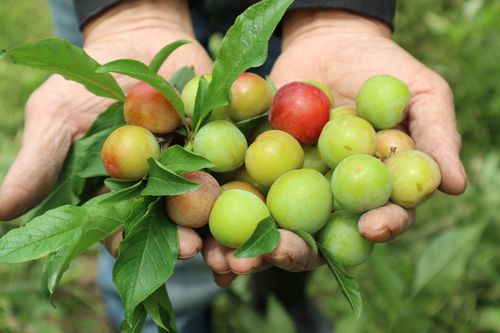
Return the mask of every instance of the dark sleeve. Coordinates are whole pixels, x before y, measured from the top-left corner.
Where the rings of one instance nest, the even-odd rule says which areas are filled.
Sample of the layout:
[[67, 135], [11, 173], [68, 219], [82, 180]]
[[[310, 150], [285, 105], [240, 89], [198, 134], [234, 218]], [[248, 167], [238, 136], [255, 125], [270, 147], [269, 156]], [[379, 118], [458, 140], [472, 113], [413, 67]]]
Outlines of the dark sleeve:
[[392, 30], [396, 4], [396, 0], [295, 0], [289, 9], [304, 9], [308, 8], [327, 9], [341, 9], [351, 11], [355, 13], [372, 17], [388, 24]]
[[80, 29], [82, 29], [87, 22], [101, 13], [115, 5], [121, 1], [119, 0], [73, 0], [75, 11]]

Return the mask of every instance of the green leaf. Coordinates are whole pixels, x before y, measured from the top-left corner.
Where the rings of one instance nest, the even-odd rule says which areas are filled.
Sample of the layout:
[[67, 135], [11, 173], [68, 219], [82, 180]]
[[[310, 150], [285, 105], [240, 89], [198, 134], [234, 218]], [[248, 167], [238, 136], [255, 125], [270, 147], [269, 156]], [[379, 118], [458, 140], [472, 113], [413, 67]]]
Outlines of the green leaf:
[[267, 112], [260, 115], [238, 122], [234, 123], [242, 133], [247, 137], [254, 133], [253, 132], [257, 126], [261, 123], [262, 119], [266, 118], [269, 114]]
[[12, 230], [5, 235], [0, 240], [0, 263], [18, 263], [40, 258], [58, 250], [79, 236], [79, 229], [84, 217], [84, 211], [81, 207], [69, 206], [62, 206], [46, 213], [34, 219], [30, 222], [23, 226]]
[[96, 72], [101, 73], [106, 73], [113, 72], [126, 75], [137, 79], [147, 83], [159, 91], [164, 97], [170, 101], [182, 118], [186, 117], [185, 116], [183, 103], [175, 89], [162, 77], [150, 69], [150, 68], [140, 61], [128, 59], [122, 59], [120, 60], [116, 60], [109, 63], [105, 64], [98, 68]]
[[123, 103], [117, 102], [108, 107], [105, 111], [98, 116], [94, 122], [91, 127], [83, 138], [87, 138], [102, 131], [111, 129], [115, 129], [122, 126], [126, 124], [123, 115]]
[[8, 52], [4, 49], [0, 49], [0, 61], [7, 53]]
[[164, 47], [159, 51], [157, 53], [154, 57], [150, 63], [149, 67], [153, 72], [157, 73], [160, 68], [162, 65], [166, 60], [175, 50], [181, 46], [190, 43], [192, 43], [188, 40], [178, 40], [169, 44]]
[[149, 176], [146, 188], [141, 193], [141, 195], [159, 196], [176, 195], [192, 191], [198, 188], [199, 185], [187, 180], [171, 171], [159, 161], [151, 159], [148, 160], [149, 168]]
[[280, 234], [276, 226], [275, 220], [270, 216], [260, 221], [250, 238], [235, 251], [234, 255], [238, 258], [250, 258], [255, 257], [272, 252], [280, 242]]
[[125, 320], [121, 323], [120, 329], [120, 333], [141, 333], [147, 316], [147, 312], [141, 303], [134, 311], [129, 321]]
[[125, 233], [125, 238], [120, 245], [120, 254], [114, 265], [113, 274], [113, 280], [121, 296], [125, 309], [126, 319], [130, 321], [137, 306], [156, 290], [165, 283], [172, 273], [174, 268], [178, 253], [177, 227], [166, 217], [163, 207], [155, 201], [155, 208], [150, 215], [146, 215], [134, 231]]
[[[442, 233], [438, 236], [426, 246], [425, 250], [420, 257], [417, 263], [413, 287], [413, 295], [415, 295], [425, 287], [429, 283], [441, 272], [447, 269], [450, 261], [460, 254], [470, 256], [471, 251], [463, 251], [464, 247], [475, 246], [479, 241], [487, 224], [483, 223], [479, 223], [470, 226], [449, 230]], [[466, 260], [462, 261], [465, 265]]]
[[114, 192], [122, 190], [131, 187], [138, 182], [142, 182], [143, 180], [136, 181], [126, 180], [115, 179], [111, 178], [107, 178], [104, 182], [105, 186]]
[[263, 64], [267, 58], [268, 44], [270, 37], [286, 11], [288, 7], [292, 4], [293, 0], [263, 0], [251, 6], [240, 15], [232, 26], [227, 32], [222, 44], [220, 51], [214, 64], [212, 74], [212, 80], [208, 88], [207, 97], [203, 104], [203, 108], [200, 118], [200, 123], [206, 118], [211, 110], [217, 107], [229, 104], [229, 95], [231, 86], [238, 76], [249, 68], [259, 66]]
[[[197, 90], [194, 108], [193, 112], [192, 123], [196, 133], [199, 128], [200, 128], [202, 124], [205, 117], [202, 117], [203, 108], [207, 94], [209, 83], [205, 77], [201, 76], [198, 82]], [[207, 117], [209, 113], [208, 111]]]
[[82, 49], [65, 40], [50, 38], [15, 47], [6, 52], [14, 64], [23, 65], [33, 68], [44, 70], [61, 75], [65, 78], [83, 84], [89, 91], [98, 96], [107, 97], [120, 101], [124, 101], [125, 97], [121, 89], [114, 78], [109, 73], [96, 73], [96, 69], [101, 65], [93, 59]]
[[362, 311], [362, 299], [358, 283], [355, 278], [354, 278], [347, 273], [343, 267], [343, 266], [336, 262], [332, 254], [325, 248], [318, 244], [318, 248], [325, 259], [328, 267], [334, 276], [342, 292], [346, 299], [349, 303], [352, 310], [356, 318], [359, 319], [361, 315]]
[[101, 152], [104, 142], [114, 129], [109, 129], [97, 133], [89, 137], [81, 139], [75, 143], [75, 175], [84, 178], [86, 178], [109, 175], [108, 174], [103, 165], [101, 157]]
[[172, 171], [177, 173], [182, 172], [187, 172], [200, 170], [214, 166], [212, 162], [201, 156], [187, 150], [181, 146], [175, 145], [166, 149], [160, 157], [159, 160], [165, 167]]
[[318, 252], [318, 248], [315, 240], [312, 234], [302, 230], [293, 230], [294, 234], [295, 233], [304, 240], [309, 247], [317, 254]]
[[131, 199], [140, 195], [142, 190], [145, 188], [145, 182], [141, 180], [135, 183], [131, 186], [126, 188], [120, 189], [120, 190], [105, 194], [95, 198], [94, 200], [102, 204], [106, 204], [118, 202], [126, 200]]
[[177, 332], [175, 317], [175, 313], [170, 301], [165, 285], [163, 285], [159, 288], [144, 301], [143, 304], [147, 312], [156, 325], [161, 328], [168, 332]]
[[182, 92], [184, 87], [190, 80], [196, 76], [193, 66], [188, 66], [190, 67], [185, 66], [175, 72], [169, 80], [172, 85], [180, 92]]

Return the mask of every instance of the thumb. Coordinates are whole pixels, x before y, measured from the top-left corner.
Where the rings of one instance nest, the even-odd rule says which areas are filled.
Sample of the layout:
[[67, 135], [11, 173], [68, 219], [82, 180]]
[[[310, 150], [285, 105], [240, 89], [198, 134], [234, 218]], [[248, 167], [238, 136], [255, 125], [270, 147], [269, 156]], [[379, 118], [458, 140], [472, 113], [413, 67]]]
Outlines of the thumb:
[[57, 121], [51, 118], [41, 116], [40, 113], [33, 113], [34, 117], [26, 121], [22, 142], [22, 146], [0, 187], [0, 220], [10, 220], [20, 216], [45, 198], [55, 183], [72, 142], [72, 132], [70, 127], [62, 121]]

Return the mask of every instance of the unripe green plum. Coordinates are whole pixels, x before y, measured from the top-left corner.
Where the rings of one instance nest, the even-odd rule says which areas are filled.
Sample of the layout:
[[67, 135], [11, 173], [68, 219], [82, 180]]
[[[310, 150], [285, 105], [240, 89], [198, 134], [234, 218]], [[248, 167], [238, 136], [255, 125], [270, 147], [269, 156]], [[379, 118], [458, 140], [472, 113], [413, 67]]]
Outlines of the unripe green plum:
[[320, 156], [316, 146], [303, 145], [304, 156], [304, 160], [303, 167], [305, 168], [309, 168], [314, 169], [318, 171], [323, 174], [324, 173], [328, 171], [329, 169], [328, 165], [322, 160]]
[[338, 106], [340, 107], [332, 108], [330, 111], [330, 120], [331, 120], [337, 117], [345, 115], [357, 116], [356, 110], [355, 109], [348, 106]]
[[137, 180], [147, 175], [149, 168], [147, 161], [150, 158], [158, 158], [160, 154], [160, 148], [158, 143], [153, 134], [143, 127], [131, 125], [125, 125], [113, 131], [106, 140], [103, 145], [101, 155], [103, 164], [110, 177], [118, 179], [129, 180]]
[[334, 171], [331, 182], [332, 191], [335, 199], [341, 208], [356, 213], [361, 213], [385, 205], [391, 196], [392, 186], [391, 176], [388, 169], [383, 162], [372, 156], [366, 155], [353, 155], [343, 160]]
[[278, 177], [291, 170], [297, 169], [302, 167], [304, 162], [304, 153], [302, 147], [296, 139], [288, 133], [278, 130], [273, 130], [262, 133], [249, 147], [245, 159], [245, 164], [248, 174], [257, 182], [265, 186], [270, 186]]
[[199, 130], [194, 139], [193, 147], [193, 151], [209, 160], [215, 165], [210, 170], [217, 172], [225, 172], [235, 170], [241, 166], [244, 162], [247, 148], [247, 142], [245, 137], [235, 125], [225, 120], [217, 120], [208, 123]]
[[314, 169], [301, 169], [290, 171], [280, 177], [274, 182], [269, 191], [267, 198], [267, 204], [270, 210], [280, 227], [290, 230], [300, 230], [313, 233], [319, 230], [326, 222], [332, 210], [332, 195], [329, 184], [323, 175]]
[[127, 95], [124, 105], [124, 117], [127, 124], [132, 125], [140, 126], [145, 128], [151, 132], [157, 134], [166, 134], [175, 130], [181, 123], [181, 119], [171, 102], [167, 99], [157, 90], [144, 82], [139, 82], [131, 88]]
[[375, 75], [364, 82], [356, 97], [356, 108], [359, 115], [370, 122], [376, 129], [385, 129], [394, 127], [402, 121], [405, 115], [405, 111], [410, 101], [410, 92], [408, 87], [405, 83], [394, 77], [387, 75]]
[[357, 265], [367, 260], [373, 249], [374, 243], [362, 237], [358, 230], [358, 222], [361, 215], [344, 211], [337, 211], [331, 215], [326, 224], [320, 231], [318, 237], [319, 243], [331, 253], [336, 261], [341, 264], [347, 266], [352, 266]]
[[265, 79], [254, 73], [247, 72], [240, 75], [232, 84], [230, 94], [229, 115], [233, 121], [240, 121], [251, 118], [263, 113], [268, 110], [272, 102], [273, 94], [271, 88]]
[[441, 176], [439, 167], [435, 161], [428, 155], [418, 150], [408, 150], [394, 155], [385, 161], [391, 176], [393, 184], [393, 189], [391, 197], [391, 201], [405, 208], [412, 208], [423, 202], [431, 196], [433, 192], [437, 189], [441, 181]]
[[216, 200], [219, 196], [221, 192], [221, 188], [215, 178], [206, 172], [198, 171], [183, 174], [183, 178], [201, 185], [196, 190], [178, 195], [170, 196], [166, 197], [166, 211], [168, 216], [178, 225], [191, 228], [199, 228], [204, 226], [208, 223], [211, 210]]
[[327, 85], [321, 82], [313, 80], [305, 80], [304, 83], [312, 84], [313, 85], [319, 88], [323, 91], [330, 101], [331, 107], [333, 107], [334, 103], [334, 99], [331, 91]]
[[211, 212], [209, 222], [209, 229], [214, 238], [222, 245], [232, 248], [237, 248], [247, 241], [253, 233], [259, 222], [270, 215], [268, 208], [260, 198], [247, 191], [234, 189], [226, 191], [219, 196], [214, 205]]
[[245, 182], [250, 184], [261, 192], [265, 194], [269, 191], [269, 186], [266, 186], [259, 183], [252, 178], [249, 174], [245, 167], [243, 167], [237, 170], [235, 175], [234, 180], [239, 181]]
[[415, 142], [409, 135], [402, 131], [397, 129], [388, 129], [377, 132], [376, 137], [375, 154], [378, 158], [385, 159], [397, 153], [408, 150], [415, 149]]
[[[185, 112], [188, 117], [192, 118], [193, 116], [196, 101], [197, 93], [199, 82], [202, 77], [210, 83], [212, 78], [212, 74], [206, 74], [202, 75], [196, 76], [187, 83], [184, 87], [182, 91], [181, 98], [184, 104]], [[210, 121], [217, 120], [221, 120], [227, 118], [229, 111], [228, 107], [223, 106], [213, 110], [209, 118]]]
[[265, 201], [265, 196], [256, 188], [250, 184], [242, 181], [232, 181], [225, 184], [221, 187], [221, 192], [223, 192], [234, 189], [238, 189], [242, 190], [247, 191], [254, 194], [260, 198], [264, 203]]
[[323, 161], [325, 161], [330, 168], [334, 168], [346, 157], [356, 154], [364, 154], [373, 155], [375, 148], [375, 139], [376, 133], [373, 127], [365, 120], [359, 117], [346, 115], [334, 118], [326, 124], [321, 133], [318, 143], [318, 151]]

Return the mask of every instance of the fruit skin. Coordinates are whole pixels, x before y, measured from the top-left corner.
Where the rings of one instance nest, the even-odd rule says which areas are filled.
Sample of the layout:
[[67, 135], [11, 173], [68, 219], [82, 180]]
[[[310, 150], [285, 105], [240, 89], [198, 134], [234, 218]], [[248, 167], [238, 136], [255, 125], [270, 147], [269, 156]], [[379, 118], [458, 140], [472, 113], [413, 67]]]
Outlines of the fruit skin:
[[375, 139], [376, 133], [373, 127], [365, 120], [359, 117], [346, 115], [337, 117], [327, 123], [321, 133], [318, 143], [318, 151], [323, 161], [325, 161], [330, 168], [334, 168], [346, 157], [356, 154], [365, 154], [372, 155], [375, 150]]
[[304, 162], [304, 153], [300, 144], [289, 134], [285, 132], [277, 130], [263, 132], [249, 147], [245, 159], [245, 164], [248, 174], [257, 182], [265, 186], [270, 186], [278, 177], [291, 170], [301, 168]]
[[276, 180], [270, 189], [266, 201], [271, 213], [282, 228], [290, 230], [302, 230], [310, 233], [314, 233], [320, 229], [326, 222], [332, 210], [332, 196], [329, 184], [325, 177], [320, 173], [313, 169], [301, 169], [288, 172]]
[[325, 94], [328, 98], [330, 102], [331, 107], [333, 107], [334, 103], [334, 99], [331, 91], [327, 85], [321, 82], [313, 80], [305, 80], [302, 82], [306, 83], [311, 84], [321, 89]]
[[269, 113], [269, 120], [272, 127], [286, 132], [292, 135], [302, 144], [311, 144], [316, 143], [323, 127], [329, 120], [330, 102], [324, 92], [320, 89], [313, 85], [301, 82], [292, 82], [285, 85], [278, 90], [273, 100]]
[[377, 75], [371, 77], [363, 84], [356, 97], [356, 108], [359, 115], [370, 122], [376, 129], [385, 129], [394, 127], [403, 120], [407, 106], [410, 100], [410, 91], [405, 83], [394, 77], [387, 75]]
[[322, 160], [320, 156], [316, 146], [312, 146], [306, 145], [307, 146], [303, 146], [304, 156], [304, 160], [303, 167], [305, 168], [309, 168], [314, 169], [318, 171], [323, 174], [327, 172], [329, 169], [328, 165]]
[[393, 187], [390, 174], [388, 169], [383, 162], [372, 156], [359, 154], [348, 157], [341, 162], [334, 171], [332, 176], [331, 185], [332, 190], [335, 200], [341, 208], [356, 213], [361, 213], [385, 205], [389, 199]]
[[[184, 87], [182, 91], [181, 98], [184, 104], [185, 114], [192, 119], [193, 115], [195, 106], [198, 87], [199, 82], [202, 77], [206, 79], [210, 84], [212, 78], [212, 74], [204, 74], [202, 75], [196, 76], [187, 83]], [[225, 119], [229, 113], [229, 109], [226, 107], [220, 107], [213, 110], [209, 118], [209, 121]]]
[[153, 134], [143, 127], [131, 125], [125, 125], [113, 131], [106, 140], [103, 145], [101, 153], [102, 162], [110, 177], [117, 179], [130, 180], [137, 180], [147, 175], [149, 168], [147, 161], [150, 158], [158, 158], [160, 154], [160, 148], [158, 143]]
[[244, 163], [247, 146], [247, 142], [245, 137], [234, 124], [224, 120], [216, 120], [209, 123], [202, 127], [194, 138], [193, 147], [193, 151], [211, 161], [215, 166], [209, 170], [218, 172], [225, 172], [234, 170], [240, 167]]
[[352, 266], [357, 265], [367, 260], [373, 249], [374, 243], [362, 237], [358, 230], [358, 222], [361, 215], [344, 211], [337, 211], [332, 214], [325, 225], [320, 231], [318, 235], [318, 242], [331, 253], [336, 261], [341, 264], [347, 266]]
[[236, 248], [240, 246], [249, 239], [259, 222], [270, 215], [269, 210], [259, 197], [247, 191], [234, 189], [223, 192], [216, 201], [212, 209], [209, 220], [209, 229], [214, 238], [221, 244], [230, 248]]
[[357, 114], [356, 110], [348, 106], [340, 106], [338, 107], [332, 108], [330, 111], [330, 120], [331, 120], [337, 117], [345, 115], [357, 116]]
[[393, 182], [393, 191], [391, 197], [391, 201], [405, 208], [412, 208], [427, 200], [438, 187], [441, 181], [441, 176], [439, 167], [435, 161], [428, 155], [418, 150], [408, 150], [394, 155], [385, 161]]
[[265, 201], [265, 196], [256, 188], [250, 184], [242, 181], [232, 181], [225, 184], [221, 187], [221, 191], [222, 193], [229, 190], [234, 189], [238, 189], [242, 190], [247, 191], [254, 194], [260, 198], [264, 203]]
[[144, 82], [139, 82], [131, 88], [126, 97], [124, 105], [124, 117], [127, 124], [141, 126], [156, 134], [166, 134], [175, 130], [181, 123], [181, 119], [174, 107], [159, 91]]
[[393, 129], [380, 130], [382, 131], [377, 132], [376, 137], [375, 154], [378, 158], [385, 159], [395, 154], [403, 151], [415, 149], [415, 143], [413, 139], [407, 134], [401, 130]]
[[231, 87], [229, 110], [229, 117], [236, 122], [251, 118], [263, 113], [269, 109], [273, 96], [271, 88], [263, 78], [256, 74], [247, 72], [248, 73], [242, 73], [233, 83]]
[[184, 178], [201, 185], [196, 190], [178, 195], [166, 197], [166, 211], [168, 216], [178, 225], [191, 228], [199, 228], [204, 226], [208, 223], [210, 212], [216, 199], [218, 198], [221, 192], [221, 188], [215, 178], [206, 172], [198, 171], [183, 174]]

